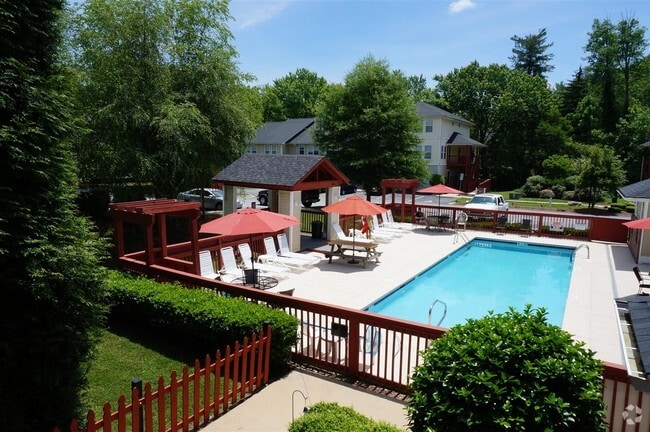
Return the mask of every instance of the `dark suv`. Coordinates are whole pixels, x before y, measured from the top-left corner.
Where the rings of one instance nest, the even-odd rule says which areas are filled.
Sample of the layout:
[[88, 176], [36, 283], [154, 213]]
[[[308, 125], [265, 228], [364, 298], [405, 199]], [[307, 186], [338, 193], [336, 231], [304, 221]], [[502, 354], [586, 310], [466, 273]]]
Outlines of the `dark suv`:
[[[312, 204], [320, 201], [320, 190], [309, 190], [307, 191], [301, 191], [301, 201], [304, 207], [311, 207]], [[257, 197], [258, 202], [263, 206], [268, 206], [269, 202], [269, 190], [259, 190]]]

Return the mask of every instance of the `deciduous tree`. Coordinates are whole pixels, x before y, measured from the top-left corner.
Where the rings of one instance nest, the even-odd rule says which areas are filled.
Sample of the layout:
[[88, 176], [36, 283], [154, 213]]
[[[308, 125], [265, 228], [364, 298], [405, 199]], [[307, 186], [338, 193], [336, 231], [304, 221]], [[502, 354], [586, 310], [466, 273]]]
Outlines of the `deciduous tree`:
[[317, 112], [318, 116], [317, 128], [314, 137], [316, 142], [326, 153], [329, 159], [354, 181], [361, 183], [369, 195], [371, 188], [378, 186], [383, 178], [412, 178], [425, 179], [428, 175], [422, 158], [416, 147], [420, 141], [419, 134], [421, 122], [416, 112], [413, 100], [409, 97], [407, 81], [401, 72], [391, 72], [387, 61], [368, 56], [361, 61], [346, 75], [344, 85], [331, 86]]
[[140, 183], [152, 183], [157, 196], [170, 197], [183, 188], [207, 184], [211, 175], [237, 158], [261, 121], [261, 108], [258, 93], [245, 85], [252, 78], [239, 71], [234, 60], [236, 53], [231, 44], [232, 36], [226, 24], [230, 18], [226, 2], [203, 0], [89, 0], [80, 4], [74, 19], [73, 38], [70, 49], [79, 78], [77, 96], [79, 104], [79, 117], [87, 126], [88, 133], [76, 142], [75, 148], [82, 165], [81, 173], [85, 181], [97, 181], [93, 176], [102, 173], [111, 181], [127, 179]]

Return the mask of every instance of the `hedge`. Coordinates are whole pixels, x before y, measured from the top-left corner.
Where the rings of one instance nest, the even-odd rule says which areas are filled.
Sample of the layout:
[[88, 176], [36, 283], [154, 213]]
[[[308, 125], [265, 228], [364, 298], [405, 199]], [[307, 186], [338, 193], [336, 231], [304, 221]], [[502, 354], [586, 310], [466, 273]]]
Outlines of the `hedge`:
[[182, 342], [213, 356], [217, 349], [224, 349], [228, 345], [233, 346], [235, 341], [242, 342], [244, 337], [250, 337], [252, 333], [258, 333], [268, 321], [272, 327], [271, 371], [274, 375], [286, 373], [291, 355], [291, 348], [297, 341], [298, 320], [279, 309], [274, 309], [264, 305], [255, 304], [239, 298], [218, 296], [210, 290], [188, 288], [176, 283], [160, 283], [147, 278], [111, 271], [108, 280], [108, 299], [111, 319], [117, 319], [126, 323], [164, 332]]

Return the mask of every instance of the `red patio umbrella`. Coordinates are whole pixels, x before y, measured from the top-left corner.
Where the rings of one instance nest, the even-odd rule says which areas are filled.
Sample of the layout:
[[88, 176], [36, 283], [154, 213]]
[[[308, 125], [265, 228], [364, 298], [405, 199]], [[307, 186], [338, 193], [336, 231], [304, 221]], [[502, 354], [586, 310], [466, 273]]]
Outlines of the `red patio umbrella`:
[[622, 224], [629, 228], [638, 229], [650, 229], [650, 218], [642, 218], [644, 219], [639, 219], [625, 222]]
[[[249, 235], [252, 242], [252, 235], [256, 234], [271, 233], [279, 231], [292, 226], [300, 224], [299, 220], [293, 216], [281, 214], [263, 210], [250, 208], [245, 208], [206, 223], [201, 226], [199, 232], [205, 234], [236, 235]], [[252, 264], [254, 269], [254, 259], [251, 255]]]
[[[353, 215], [354, 224], [356, 222], [356, 215], [365, 216], [383, 214], [386, 210], [382, 207], [362, 198], [357, 195], [353, 195], [345, 199], [326, 206], [321, 209], [325, 212], [332, 213], [336, 213], [340, 215]], [[356, 228], [353, 232], [353, 252], [352, 259], [347, 263], [355, 264], [360, 262], [354, 258], [355, 252], [354, 246], [356, 235]]]
[[416, 193], [433, 194], [438, 195], [439, 199], [439, 206], [438, 204], [439, 213], [440, 215], [440, 198], [442, 194], [460, 194], [464, 193], [464, 192], [442, 184], [438, 184], [416, 191]]

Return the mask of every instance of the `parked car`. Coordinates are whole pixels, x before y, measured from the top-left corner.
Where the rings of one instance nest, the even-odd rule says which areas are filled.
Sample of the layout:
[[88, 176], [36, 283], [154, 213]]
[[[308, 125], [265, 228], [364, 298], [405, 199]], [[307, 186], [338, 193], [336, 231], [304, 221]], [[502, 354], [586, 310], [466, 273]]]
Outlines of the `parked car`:
[[[205, 209], [214, 210], [223, 210], [223, 199], [224, 195], [222, 189], [208, 188], [196, 188], [187, 191], [181, 192], [177, 195], [177, 200], [184, 201], [201, 202], [203, 197], [203, 205]], [[237, 199], [237, 206], [238, 209], [243, 207], [243, 201]]]
[[[315, 202], [320, 201], [320, 190], [310, 190], [306, 191], [302, 191], [301, 196], [301, 201], [304, 207], [309, 207]], [[260, 205], [264, 206], [268, 206], [269, 202], [269, 190], [260, 190], [258, 193], [257, 199]]]
[[355, 184], [349, 183], [351, 184], [345, 184], [341, 185], [340, 190], [340, 195], [343, 195], [356, 193], [358, 188], [356, 184]]
[[466, 213], [473, 217], [491, 217], [491, 213], [487, 213], [481, 212], [481, 210], [500, 211], [505, 211], [509, 209], [509, 204], [502, 195], [498, 194], [485, 193], [476, 195], [465, 205]]

